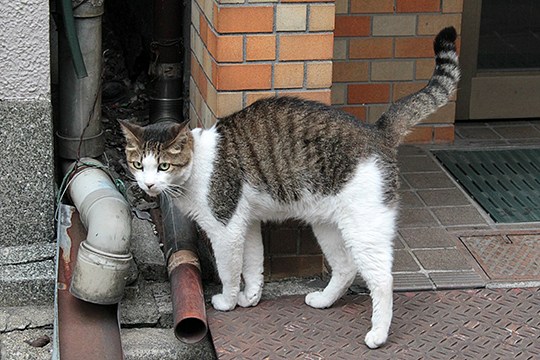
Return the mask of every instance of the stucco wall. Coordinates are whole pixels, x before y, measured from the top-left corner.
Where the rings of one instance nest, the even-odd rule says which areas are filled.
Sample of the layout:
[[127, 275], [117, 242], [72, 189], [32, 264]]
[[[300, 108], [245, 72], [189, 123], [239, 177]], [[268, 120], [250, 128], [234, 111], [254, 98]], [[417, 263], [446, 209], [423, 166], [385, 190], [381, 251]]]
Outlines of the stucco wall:
[[0, 100], [28, 100], [49, 98], [50, 93], [49, 48], [49, 2], [41, 0], [21, 0], [17, 1], [0, 1]]
[[49, 2], [41, 0], [0, 1], [0, 193], [0, 252], [4, 246], [19, 246], [54, 240], [54, 167], [50, 86], [49, 15]]

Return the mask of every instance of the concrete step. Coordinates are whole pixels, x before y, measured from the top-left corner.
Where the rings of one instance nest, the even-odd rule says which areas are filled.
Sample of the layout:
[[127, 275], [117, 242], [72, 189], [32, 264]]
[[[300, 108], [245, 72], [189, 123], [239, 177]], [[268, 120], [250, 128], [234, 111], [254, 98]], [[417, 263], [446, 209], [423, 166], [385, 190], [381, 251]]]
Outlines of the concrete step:
[[52, 353], [52, 344], [54, 315], [53, 304], [43, 306], [0, 307], [0, 359], [5, 360], [47, 360], [51, 359]]
[[121, 334], [124, 353], [126, 360], [174, 360], [178, 359], [187, 360], [207, 360], [216, 359], [212, 342], [208, 336], [197, 344], [186, 344], [181, 342], [174, 336], [174, 332], [172, 328], [135, 328], [131, 329], [122, 329]]
[[4, 247], [0, 249], [0, 306], [12, 306], [35, 305], [52, 304], [54, 300], [55, 259], [56, 251], [56, 247], [54, 243], [49, 243], [45, 242], [28, 245]]

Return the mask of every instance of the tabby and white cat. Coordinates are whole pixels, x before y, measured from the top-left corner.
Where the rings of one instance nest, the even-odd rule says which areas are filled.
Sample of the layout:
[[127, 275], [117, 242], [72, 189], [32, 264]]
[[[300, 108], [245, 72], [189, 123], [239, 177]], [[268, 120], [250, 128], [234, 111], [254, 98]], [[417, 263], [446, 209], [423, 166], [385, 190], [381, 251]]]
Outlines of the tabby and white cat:
[[[364, 339], [369, 348], [379, 347], [386, 341], [392, 317], [392, 279], [393, 241], [398, 213], [398, 169], [396, 163], [397, 146], [412, 127], [445, 104], [454, 92], [460, 76], [455, 44], [456, 32], [454, 28], [446, 28], [437, 35], [434, 43], [436, 64], [434, 74], [425, 88], [394, 103], [374, 125], [363, 124], [352, 116], [324, 104], [287, 97], [263, 99], [240, 111], [219, 120], [213, 128], [189, 130], [186, 125], [167, 122], [141, 127], [125, 122], [121, 122], [127, 142], [126, 150], [127, 160], [138, 185], [151, 196], [172, 196], [179, 208], [198, 223], [210, 238], [223, 288], [222, 293], [212, 297], [214, 309], [225, 311], [234, 309], [237, 304], [244, 307], [254, 306], [260, 301], [263, 284], [263, 244], [261, 236], [261, 222], [295, 218], [310, 224], [332, 271], [331, 279], [324, 290], [307, 294], [305, 303], [316, 308], [330, 307], [349, 287], [359, 272], [370, 290], [373, 306], [372, 327]], [[244, 281], [244, 290], [240, 289], [241, 277]]]

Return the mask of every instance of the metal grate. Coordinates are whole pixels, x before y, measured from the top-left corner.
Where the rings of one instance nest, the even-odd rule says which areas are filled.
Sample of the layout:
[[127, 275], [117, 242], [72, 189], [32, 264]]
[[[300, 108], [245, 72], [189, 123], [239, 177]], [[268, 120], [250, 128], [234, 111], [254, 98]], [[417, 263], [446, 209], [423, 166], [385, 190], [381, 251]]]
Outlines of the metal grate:
[[466, 190], [484, 209], [497, 223], [508, 223], [540, 221], [540, 149], [513, 149], [511, 150], [470, 151], [455, 150], [435, 151], [435, 155], [439, 160], [462, 185]]
[[322, 310], [313, 309], [304, 304], [303, 297], [296, 296], [264, 301], [254, 308], [238, 308], [230, 312], [208, 311], [209, 324], [217, 354], [220, 360], [237, 359], [334, 359], [338, 360], [355, 359], [525, 359], [540, 359], [540, 317], [536, 315], [540, 306], [539, 288], [524, 289], [494, 289], [411, 292], [394, 294], [394, 315], [388, 343], [379, 349], [371, 350], [364, 345], [363, 338], [370, 325], [371, 302], [368, 296], [346, 295], [331, 308]]

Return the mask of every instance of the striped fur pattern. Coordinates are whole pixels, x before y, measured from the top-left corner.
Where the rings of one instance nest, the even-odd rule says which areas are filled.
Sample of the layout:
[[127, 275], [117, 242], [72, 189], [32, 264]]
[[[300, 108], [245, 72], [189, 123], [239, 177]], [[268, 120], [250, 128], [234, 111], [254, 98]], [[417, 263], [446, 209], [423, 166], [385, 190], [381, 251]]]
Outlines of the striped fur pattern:
[[127, 142], [126, 151], [127, 160], [138, 185], [150, 195], [172, 196], [179, 208], [198, 223], [210, 239], [223, 289], [211, 299], [215, 309], [227, 311], [239, 306], [256, 306], [262, 295], [264, 251], [260, 228], [262, 222], [295, 218], [310, 224], [332, 271], [331, 279], [323, 290], [307, 294], [305, 303], [316, 308], [330, 307], [346, 291], [359, 272], [365, 280], [373, 300], [372, 327], [365, 337], [366, 345], [374, 349], [386, 341], [392, 317], [392, 253], [398, 213], [398, 190], [397, 147], [411, 127], [445, 104], [455, 90], [459, 75], [455, 45], [456, 33], [453, 28], [446, 28], [435, 39], [436, 66], [433, 76], [425, 88], [397, 102], [373, 125], [363, 124], [350, 115], [319, 103], [287, 97], [260, 100], [245, 109], [219, 120], [213, 128], [188, 130], [186, 126], [172, 123], [155, 124], [143, 128], [126, 122], [121, 122]]
[[460, 73], [458, 59], [455, 42], [457, 35], [453, 26], [442, 30], [437, 36], [434, 42], [435, 58], [436, 64], [434, 73], [426, 87], [419, 91], [403, 98], [394, 103], [381, 117], [375, 125], [385, 134], [388, 146], [397, 146], [410, 131], [412, 127], [447, 103], [451, 96], [455, 91], [460, 77]]

